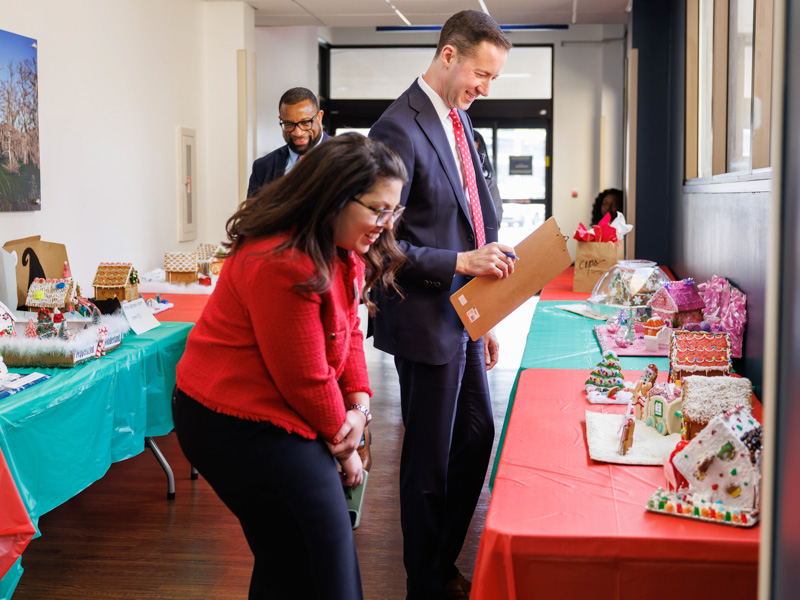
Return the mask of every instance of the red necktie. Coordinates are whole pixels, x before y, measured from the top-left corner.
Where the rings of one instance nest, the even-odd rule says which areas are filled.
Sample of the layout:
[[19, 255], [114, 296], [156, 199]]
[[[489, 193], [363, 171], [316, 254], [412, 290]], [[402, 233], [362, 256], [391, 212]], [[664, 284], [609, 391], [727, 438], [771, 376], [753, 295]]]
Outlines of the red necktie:
[[450, 112], [449, 115], [453, 123], [455, 138], [463, 164], [465, 181], [469, 200], [473, 224], [476, 236], [476, 248], [479, 248], [486, 244], [484, 225], [471, 154], [467, 142], [462, 123], [461, 122], [457, 111], [454, 107]]

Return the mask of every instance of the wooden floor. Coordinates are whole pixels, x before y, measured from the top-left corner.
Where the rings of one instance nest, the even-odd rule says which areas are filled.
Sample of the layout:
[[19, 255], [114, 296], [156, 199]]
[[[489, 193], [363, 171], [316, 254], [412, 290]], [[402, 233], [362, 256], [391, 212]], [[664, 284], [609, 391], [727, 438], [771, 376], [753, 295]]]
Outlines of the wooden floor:
[[[203, 479], [190, 480], [190, 468], [173, 435], [155, 439], [176, 473], [176, 500], [166, 500], [166, 480], [149, 449], [130, 459], [113, 465], [107, 475], [71, 500], [40, 518], [41, 537], [33, 541], [23, 555], [24, 573], [13, 598], [17, 600], [228, 600], [245, 599], [253, 561], [238, 524]], [[402, 541], [399, 522], [398, 475], [402, 430], [397, 379], [392, 358], [369, 347], [366, 352], [371, 384], [375, 395], [372, 401], [373, 460], [360, 527], [354, 533], [360, 561], [365, 598], [372, 600], [402, 600], [405, 596], [405, 576], [402, 561]], [[519, 341], [519, 331], [527, 331], [533, 304], [528, 304], [503, 325], [513, 343], [505, 345], [501, 362], [490, 374], [497, 437], [500, 432], [524, 341]], [[458, 564], [463, 573], [471, 578], [481, 531], [489, 501], [489, 491], [485, 488]]]

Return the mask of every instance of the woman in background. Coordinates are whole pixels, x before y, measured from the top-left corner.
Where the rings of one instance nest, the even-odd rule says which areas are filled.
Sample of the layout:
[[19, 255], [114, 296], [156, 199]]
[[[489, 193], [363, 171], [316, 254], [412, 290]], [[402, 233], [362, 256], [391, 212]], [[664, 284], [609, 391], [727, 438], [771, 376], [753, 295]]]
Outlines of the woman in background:
[[[209, 303], [188, 339], [186, 351], [177, 368], [177, 385], [173, 399], [175, 430], [185, 455], [239, 520], [255, 558], [249, 600], [268, 598], [323, 598], [350, 600], [362, 598], [359, 567], [342, 485], [353, 486], [362, 482], [362, 464], [355, 449], [369, 420], [369, 389], [357, 308], [360, 295], [371, 309], [375, 308], [361, 290], [377, 285], [394, 286], [394, 275], [402, 260], [391, 230], [404, 207], [398, 205], [406, 175], [402, 162], [386, 146], [355, 133], [334, 137], [307, 154], [291, 172], [248, 199], [227, 223], [228, 257]], [[365, 287], [361, 285], [364, 272], [363, 260], [368, 267]]]
[[618, 212], [622, 211], [623, 204], [622, 200], [623, 196], [622, 191], [618, 189], [610, 188], [599, 193], [594, 202], [592, 212], [591, 226], [597, 225], [606, 214], [611, 213], [610, 219], [612, 223], [616, 217]]

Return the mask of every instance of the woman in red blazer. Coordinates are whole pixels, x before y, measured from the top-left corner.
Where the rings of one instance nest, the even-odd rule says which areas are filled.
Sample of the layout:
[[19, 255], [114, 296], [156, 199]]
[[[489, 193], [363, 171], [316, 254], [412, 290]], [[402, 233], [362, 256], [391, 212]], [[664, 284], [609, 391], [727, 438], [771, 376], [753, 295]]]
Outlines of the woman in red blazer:
[[255, 198], [248, 199], [227, 223], [228, 255], [216, 287], [198, 323], [189, 335], [186, 351], [177, 368], [177, 385], [173, 400], [175, 430], [184, 453], [240, 521], [255, 559], [249, 598], [325, 598], [350, 600], [362, 598], [360, 575], [342, 484], [353, 487], [362, 481], [362, 465], [356, 449], [369, 418], [369, 387], [357, 312], [360, 297], [373, 309], [364, 288], [394, 285], [394, 275], [403, 259], [391, 230], [402, 209], [398, 200], [407, 176], [400, 158], [380, 143], [353, 133], [336, 137], [312, 150], [288, 175], [265, 187]]

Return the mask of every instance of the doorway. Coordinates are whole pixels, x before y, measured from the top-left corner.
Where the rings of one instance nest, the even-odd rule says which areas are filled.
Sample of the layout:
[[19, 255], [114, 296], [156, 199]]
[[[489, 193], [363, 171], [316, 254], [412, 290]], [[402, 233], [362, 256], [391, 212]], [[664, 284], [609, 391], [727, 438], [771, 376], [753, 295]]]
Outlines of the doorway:
[[489, 126], [485, 123], [476, 123], [476, 130], [485, 139], [487, 159], [491, 161], [492, 169], [484, 165], [484, 177], [493, 173], [502, 202], [499, 237], [500, 242], [514, 246], [542, 224], [551, 215], [550, 172], [549, 149], [550, 145], [549, 124], [537, 124], [514, 126], [493, 123]]

